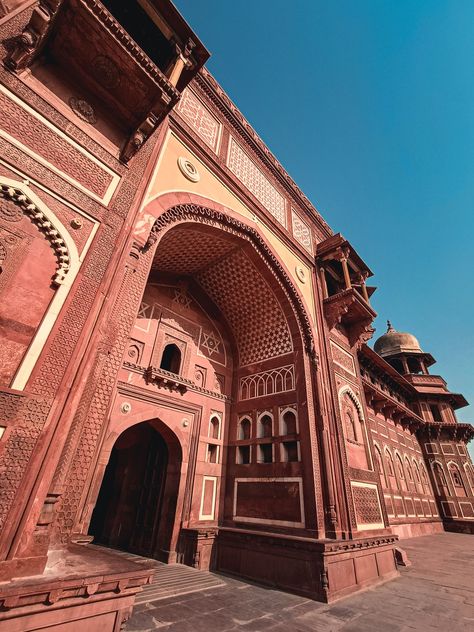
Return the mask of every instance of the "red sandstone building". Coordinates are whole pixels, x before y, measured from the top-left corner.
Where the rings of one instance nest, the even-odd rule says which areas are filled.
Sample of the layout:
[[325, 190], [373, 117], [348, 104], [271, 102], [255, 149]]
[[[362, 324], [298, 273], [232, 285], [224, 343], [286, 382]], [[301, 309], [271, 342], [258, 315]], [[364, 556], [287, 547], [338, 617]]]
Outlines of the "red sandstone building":
[[371, 271], [344, 236], [333, 232], [204, 67], [209, 52], [168, 0], [106, 0], [5, 0], [0, 3], [2, 62], [0, 73], [0, 630], [83, 630], [118, 630], [151, 571], [114, 554], [114, 547], [168, 562], [227, 572], [327, 601], [396, 575], [394, 548], [397, 538], [446, 530], [474, 531], [474, 471], [466, 447], [474, 428], [457, 420], [455, 411], [467, 404], [463, 396], [449, 391], [443, 378], [428, 371], [435, 359], [421, 349], [415, 337], [390, 328], [370, 349], [366, 343], [372, 337]]

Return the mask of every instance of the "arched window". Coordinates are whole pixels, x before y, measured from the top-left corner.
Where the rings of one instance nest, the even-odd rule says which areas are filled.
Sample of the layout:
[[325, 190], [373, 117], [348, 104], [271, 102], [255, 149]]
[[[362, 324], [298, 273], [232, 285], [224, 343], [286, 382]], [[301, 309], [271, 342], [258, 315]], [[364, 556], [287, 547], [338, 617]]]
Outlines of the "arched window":
[[179, 374], [181, 366], [181, 352], [177, 345], [173, 343], [165, 345], [162, 356], [160, 364], [160, 368], [175, 374]]
[[460, 492], [465, 494], [466, 492], [460, 471], [454, 463], [450, 463], [448, 467], [452, 479], [456, 494]]
[[272, 427], [273, 418], [268, 414], [264, 414], [259, 418], [257, 427], [258, 429], [258, 437], [261, 438], [272, 437], [273, 432]]
[[238, 439], [243, 440], [252, 438], [251, 437], [251, 422], [249, 418], [245, 417], [239, 423], [239, 428]]
[[400, 479], [403, 480], [405, 479], [405, 474], [402, 461], [401, 458], [397, 453], [396, 455], [396, 461], [398, 473]]
[[407, 456], [405, 456], [405, 469], [407, 473], [408, 479], [409, 481], [413, 483], [414, 481], [414, 479], [412, 470], [410, 462]]
[[379, 448], [376, 444], [375, 447], [375, 464], [376, 470], [379, 474], [381, 479], [382, 486], [385, 488], [387, 487], [387, 483], [383, 466], [382, 456]]
[[422, 483], [420, 474], [420, 470], [417, 462], [415, 461], [413, 461], [414, 469], [415, 480], [417, 484], [417, 485], [422, 486]]
[[210, 436], [214, 439], [219, 439], [220, 437], [220, 420], [218, 416], [217, 415], [213, 415], [210, 420]]
[[297, 434], [297, 424], [296, 415], [294, 411], [290, 410], [287, 410], [283, 413], [281, 427], [281, 431], [282, 435]]
[[360, 405], [352, 392], [346, 391], [341, 400], [341, 413], [346, 439], [353, 442], [363, 443], [362, 421]]
[[385, 457], [386, 467], [387, 465], [387, 471], [389, 476], [394, 477], [395, 475], [394, 467], [393, 462], [393, 458], [387, 448], [384, 453]]
[[425, 487], [429, 487], [429, 481], [427, 472], [426, 468], [423, 463], [421, 466], [421, 475], [423, 484]]
[[469, 463], [465, 463], [464, 466], [467, 478], [471, 488], [471, 493], [474, 494], [474, 475], [472, 467]]
[[439, 487], [442, 488], [447, 488], [447, 483], [445, 475], [442, 466], [438, 463], [434, 463], [433, 465], [433, 469], [435, 476], [436, 481]]

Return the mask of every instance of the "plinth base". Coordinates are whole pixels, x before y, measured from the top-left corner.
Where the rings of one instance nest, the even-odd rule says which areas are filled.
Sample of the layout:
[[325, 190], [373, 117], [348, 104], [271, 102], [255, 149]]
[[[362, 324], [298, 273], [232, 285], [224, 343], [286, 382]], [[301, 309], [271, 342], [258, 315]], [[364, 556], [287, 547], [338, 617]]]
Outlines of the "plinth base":
[[246, 578], [290, 592], [328, 603], [362, 589], [388, 580], [398, 576], [395, 558], [394, 546], [398, 539], [395, 535], [386, 535], [350, 540], [329, 540], [319, 541], [295, 536], [277, 535], [241, 529], [219, 528], [217, 543], [216, 570]]
[[131, 614], [136, 594], [140, 591], [143, 585], [149, 583], [155, 570], [146, 563], [136, 563], [89, 545], [84, 546], [71, 544], [67, 549], [51, 552], [45, 571], [42, 575], [14, 580], [0, 585], [0, 632], [31, 632], [35, 630], [62, 632], [83, 632], [87, 625], [87, 632], [119, 632], [122, 624]]

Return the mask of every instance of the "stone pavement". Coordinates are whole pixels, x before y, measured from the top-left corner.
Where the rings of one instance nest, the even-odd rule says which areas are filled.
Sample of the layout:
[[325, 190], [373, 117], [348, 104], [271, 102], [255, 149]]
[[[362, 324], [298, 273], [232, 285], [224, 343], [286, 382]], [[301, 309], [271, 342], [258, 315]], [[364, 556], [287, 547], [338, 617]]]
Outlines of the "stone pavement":
[[419, 631], [474, 632], [474, 536], [444, 533], [401, 541], [401, 545], [407, 552], [412, 564], [410, 568], [402, 568], [400, 578], [329, 605], [219, 575], [226, 585], [218, 588], [142, 604], [136, 607], [132, 617], [124, 629], [128, 632], [142, 632], [156, 630], [163, 632], [224, 632], [228, 631], [271, 632], [406, 632]]

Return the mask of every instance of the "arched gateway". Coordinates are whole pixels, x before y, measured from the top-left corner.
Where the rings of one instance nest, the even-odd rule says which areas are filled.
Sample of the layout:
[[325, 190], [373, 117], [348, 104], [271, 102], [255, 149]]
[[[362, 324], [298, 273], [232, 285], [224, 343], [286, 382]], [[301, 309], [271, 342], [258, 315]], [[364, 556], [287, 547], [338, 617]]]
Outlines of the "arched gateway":
[[[116, 397], [99, 455], [92, 469], [90, 491], [80, 512], [83, 517], [80, 531], [87, 529], [97, 542], [169, 561], [177, 560], [206, 567], [210, 562], [218, 526], [281, 530], [296, 529], [298, 534], [323, 533], [322, 499], [318, 498], [319, 463], [316, 448], [316, 421], [309, 377], [314, 353], [312, 329], [302, 300], [283, 266], [257, 230], [236, 219], [230, 210], [228, 214], [204, 206], [187, 204], [171, 207], [157, 218], [139, 255], [139, 265], [149, 266], [118, 378]], [[278, 421], [290, 405], [298, 416], [298, 427], [284, 432], [286, 425]], [[253, 432], [242, 440], [238, 422], [244, 413], [252, 422]], [[269, 433], [257, 433], [257, 420], [266, 415], [275, 420]], [[254, 393], [244, 386], [256, 374], [264, 386]], [[282, 371], [292, 379], [278, 379]]]

